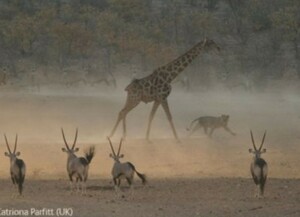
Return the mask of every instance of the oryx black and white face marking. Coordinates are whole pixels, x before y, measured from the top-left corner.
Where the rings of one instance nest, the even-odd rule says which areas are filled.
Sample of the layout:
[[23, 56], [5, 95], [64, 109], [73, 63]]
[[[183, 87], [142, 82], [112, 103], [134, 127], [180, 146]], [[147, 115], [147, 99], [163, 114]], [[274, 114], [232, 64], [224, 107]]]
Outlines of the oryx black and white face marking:
[[114, 183], [115, 189], [117, 190], [120, 185], [121, 181], [122, 178], [126, 178], [127, 181], [130, 186], [132, 186], [133, 179], [134, 175], [135, 172], [141, 180], [144, 185], [146, 183], [146, 179], [145, 175], [138, 172], [133, 164], [129, 162], [121, 163], [119, 159], [124, 157], [124, 155], [120, 153], [123, 140], [121, 138], [119, 145], [118, 151], [116, 155], [116, 151], [115, 153], [111, 140], [107, 137], [108, 140], [112, 151], [109, 156], [114, 160], [114, 164], [112, 170], [112, 175]]
[[256, 147], [252, 131], [250, 129], [251, 138], [253, 146], [254, 149], [249, 149], [249, 152], [255, 155], [254, 156], [254, 157], [250, 167], [251, 174], [254, 182], [257, 186], [258, 188], [258, 192], [256, 195], [256, 196], [261, 197], [264, 195], [264, 188], [267, 178], [268, 171], [268, 167], [267, 163], [261, 156], [261, 154], [266, 152], [266, 149], [262, 149], [265, 140], [266, 132], [265, 130], [261, 144], [259, 148]]
[[266, 153], [266, 149], [264, 149], [266, 148], [262, 149], [265, 139], [266, 133], [266, 130], [265, 132], [262, 139], [262, 142], [259, 148], [257, 150], [257, 147], [256, 147], [253, 135], [252, 130], [250, 130], [251, 138], [253, 146], [254, 149], [250, 148], [249, 150], [249, 154], [250, 153], [254, 154], [254, 157], [257, 158], [261, 158], [261, 154]]
[[113, 159], [115, 160], [113, 161], [120, 162], [119, 159], [123, 158], [124, 156], [124, 154], [120, 154], [120, 152], [123, 140], [121, 138], [119, 145], [117, 154], [115, 153], [111, 140], [109, 138], [108, 136], [109, 143], [112, 151], [109, 156]]
[[[62, 151], [67, 153], [68, 154], [67, 165], [67, 170], [71, 184], [71, 190], [72, 192], [73, 178], [75, 178], [76, 182], [80, 181], [81, 183], [81, 187], [82, 193], [86, 193], [86, 189], [85, 182], [87, 181], [88, 175], [89, 165], [95, 153], [95, 147], [91, 146], [87, 152], [85, 152], [85, 156], [83, 157], [78, 157], [74, 154], [79, 151], [79, 148], [75, 148], [76, 143], [77, 141], [78, 133], [78, 129], [76, 129], [76, 131], [74, 141], [71, 147], [71, 149], [66, 140], [63, 129], [61, 129], [63, 138], [66, 147], [62, 148]], [[79, 191], [79, 184], [77, 187], [77, 191]]]
[[79, 148], [75, 148], [76, 142], [77, 142], [78, 132], [78, 127], [76, 130], [74, 141], [72, 147], [70, 148], [66, 140], [63, 129], [61, 128], [63, 138], [65, 145], [66, 146], [62, 148], [62, 151], [67, 153], [68, 154], [73, 154], [79, 151]]
[[20, 195], [22, 195], [23, 187], [24, 179], [25, 181], [26, 166], [23, 160], [17, 158], [20, 154], [20, 152], [16, 152], [17, 148], [18, 135], [16, 135], [14, 148], [12, 153], [6, 135], [4, 134], [5, 141], [7, 146], [8, 152], [5, 152], [5, 156], [9, 157], [10, 161], [10, 173], [13, 184], [18, 186], [18, 190]]
[[15, 143], [13, 152], [12, 153], [6, 136], [4, 133], [4, 136], [6, 143], [8, 151], [9, 152], [5, 152], [5, 156], [9, 157], [10, 159], [14, 159], [21, 154], [19, 153], [21, 152], [16, 152], [18, 137], [18, 135], [16, 135], [15, 139]]

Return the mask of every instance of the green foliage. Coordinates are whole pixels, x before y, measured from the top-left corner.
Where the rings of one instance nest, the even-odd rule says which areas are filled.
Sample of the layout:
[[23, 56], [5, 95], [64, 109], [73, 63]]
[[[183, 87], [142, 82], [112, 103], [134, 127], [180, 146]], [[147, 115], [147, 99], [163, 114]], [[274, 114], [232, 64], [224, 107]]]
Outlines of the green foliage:
[[2, 28], [2, 33], [7, 46], [13, 49], [19, 50], [22, 54], [28, 53], [32, 51], [32, 45], [36, 38], [38, 29], [37, 30], [37, 25], [34, 19], [30, 16], [21, 14], [13, 19], [9, 24], [8, 26], [7, 23], [3, 29]]
[[136, 0], [109, 0], [108, 2], [110, 6], [110, 10], [117, 14], [124, 22], [138, 22], [142, 23], [146, 21], [148, 17], [149, 7], [149, 1], [145, 0], [144, 1]]
[[269, 17], [270, 13], [270, 2], [266, 1], [254, 0], [250, 0], [249, 2], [248, 0], [246, 15], [251, 23], [252, 24], [250, 24], [254, 32], [255, 31], [261, 31], [269, 29], [271, 26], [271, 21]]
[[[222, 1], [218, 0], [125, 0], [87, 0], [83, 1], [37, 0], [22, 1], [18, 0], [0, 1], [0, 47], [9, 53], [14, 53], [34, 59], [49, 63], [58, 63], [64, 65], [67, 61], [92, 58], [98, 58], [102, 55], [106, 55], [110, 62], [117, 64], [124, 62], [140, 64], [146, 69], [147, 63], [158, 65], [170, 60], [183, 51], [206, 36], [210, 37], [220, 42], [230, 39], [235, 40], [235, 48], [229, 51], [239, 60], [241, 65], [252, 64], [265, 66], [272, 61], [272, 55], [280, 46], [284, 39], [299, 44], [300, 21], [300, 0], [251, 0], [247, 1], [235, 0]], [[261, 37], [270, 42], [267, 46], [261, 45]], [[255, 54], [261, 50], [269, 50], [263, 53]], [[265, 55], [270, 57], [256, 58]], [[259, 49], [254, 48], [259, 45]]]
[[300, 31], [300, 22], [299, 7], [290, 6], [286, 6], [288, 7], [282, 8], [272, 14], [271, 18], [273, 22], [274, 27], [279, 29], [283, 35], [284, 38], [290, 40], [296, 40], [299, 35]]
[[53, 39], [53, 44], [56, 50], [63, 53], [71, 56], [74, 55], [80, 55], [84, 56], [89, 54], [94, 42], [93, 35], [91, 31], [86, 30], [84, 26], [80, 23], [73, 23], [66, 25], [62, 22], [58, 22], [53, 25], [53, 26], [51, 30], [51, 34]]

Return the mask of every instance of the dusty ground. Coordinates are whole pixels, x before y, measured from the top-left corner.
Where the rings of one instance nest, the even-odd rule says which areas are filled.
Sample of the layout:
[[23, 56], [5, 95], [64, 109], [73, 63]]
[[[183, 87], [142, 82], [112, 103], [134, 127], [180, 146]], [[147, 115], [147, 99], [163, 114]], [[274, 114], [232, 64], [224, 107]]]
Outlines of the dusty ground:
[[[224, 92], [204, 92], [186, 93], [176, 90], [172, 92], [169, 102], [176, 127], [182, 142], [176, 144], [162, 109], [157, 112], [151, 133], [152, 143], [147, 143], [144, 139], [148, 116], [152, 105], [141, 104], [128, 115], [128, 138], [124, 143], [122, 151], [125, 155], [124, 161], [131, 161], [139, 171], [147, 175], [149, 182], [144, 188], [136, 177], [134, 191], [125, 187], [120, 194], [115, 194], [110, 178], [110, 172], [113, 162], [108, 156], [110, 151], [106, 138], [116, 119], [118, 111], [122, 108], [126, 95], [121, 89], [116, 90], [96, 88], [74, 89], [50, 89], [43, 86], [39, 92], [30, 90], [22, 91], [3, 90], [0, 95], [0, 134], [6, 133], [12, 145], [16, 131], [19, 136], [18, 149], [28, 168], [23, 198], [11, 199], [13, 190], [8, 176], [9, 162], [5, 156], [0, 157], [0, 209], [61, 208], [73, 208], [73, 216], [220, 216], [300, 216], [300, 186], [300, 175], [298, 167], [300, 162], [299, 133], [300, 125], [299, 114], [300, 98], [297, 92], [280, 92], [268, 91], [264, 93]], [[68, 140], [72, 141], [76, 127], [79, 127], [78, 147], [80, 148], [79, 155], [90, 145], [95, 145], [97, 153], [91, 165], [87, 196], [70, 195], [65, 167], [67, 155], [61, 151], [63, 144], [60, 130], [63, 126]], [[247, 151], [251, 147], [249, 129], [253, 130], [258, 144], [264, 131], [268, 130], [265, 145], [267, 152], [264, 157], [269, 164], [269, 178], [264, 199], [253, 198], [255, 187], [250, 178], [249, 167], [252, 156]], [[210, 140], [200, 131], [190, 138], [186, 137], [187, 133], [185, 129], [194, 118], [205, 115], [219, 115], [224, 113], [231, 115], [229, 127], [238, 134], [234, 138], [221, 129], [216, 131]], [[6, 149], [4, 141], [0, 139], [0, 152], [4, 153]], [[117, 146], [121, 133], [120, 128], [113, 140]]]
[[137, 184], [136, 188], [132, 191], [127, 188], [122, 188], [123, 192], [118, 195], [114, 192], [109, 180], [89, 180], [88, 196], [70, 195], [67, 190], [65, 180], [47, 181], [28, 181], [25, 197], [20, 199], [10, 199], [10, 183], [7, 181], [1, 181], [1, 186], [8, 189], [2, 190], [2, 195], [0, 200], [2, 208], [26, 209], [33, 208], [38, 209], [47, 208], [51, 209], [62, 208], [73, 208], [74, 216], [160, 216], [191, 216], [221, 216], [271, 216], [275, 217], [290, 216], [300, 216], [300, 210], [299, 206], [300, 198], [299, 190], [300, 186], [300, 180], [288, 179], [277, 179], [271, 178], [268, 183], [266, 197], [265, 199], [258, 199], [253, 197], [253, 186], [251, 180], [243, 178], [202, 178], [197, 179], [179, 178], [166, 178], [152, 180], [145, 188]]

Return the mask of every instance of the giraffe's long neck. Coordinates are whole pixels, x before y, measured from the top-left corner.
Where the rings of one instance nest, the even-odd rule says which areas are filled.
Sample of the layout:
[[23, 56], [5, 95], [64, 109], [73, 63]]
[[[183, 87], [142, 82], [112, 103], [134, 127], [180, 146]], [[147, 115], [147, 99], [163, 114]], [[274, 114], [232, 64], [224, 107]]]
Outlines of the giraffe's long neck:
[[204, 42], [201, 41], [185, 53], [169, 63], [164, 66], [160, 67], [160, 69], [165, 69], [161, 71], [163, 72], [161, 73], [168, 73], [167, 78], [169, 82], [173, 81], [194, 59], [199, 55], [203, 47], [204, 43]]

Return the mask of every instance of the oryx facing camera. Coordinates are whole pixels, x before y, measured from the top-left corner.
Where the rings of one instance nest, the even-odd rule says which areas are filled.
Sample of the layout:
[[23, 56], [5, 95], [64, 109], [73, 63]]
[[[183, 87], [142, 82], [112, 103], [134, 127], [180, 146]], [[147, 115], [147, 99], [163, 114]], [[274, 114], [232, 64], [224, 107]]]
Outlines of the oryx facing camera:
[[114, 183], [115, 189], [118, 190], [121, 183], [121, 179], [126, 179], [130, 187], [132, 187], [133, 177], [134, 179], [134, 173], [136, 173], [141, 180], [144, 185], [146, 182], [146, 177], [145, 175], [138, 172], [135, 167], [132, 163], [128, 162], [121, 163], [119, 159], [124, 157], [124, 154], [120, 154], [120, 152], [122, 144], [122, 138], [120, 141], [118, 150], [117, 155], [115, 152], [111, 141], [108, 136], [108, 139], [112, 152], [109, 156], [114, 160], [114, 164], [112, 170], [112, 175]]
[[255, 154], [254, 155], [253, 160], [251, 164], [250, 169], [254, 183], [258, 186], [256, 197], [263, 197], [264, 195], [264, 191], [266, 180], [267, 180], [268, 168], [267, 162], [261, 157], [261, 154], [266, 153], [266, 148], [262, 149], [265, 140], [266, 132], [264, 133], [261, 144], [259, 148], [256, 147], [252, 131], [250, 129], [251, 138], [253, 146], [254, 149], [249, 148], [249, 153]]

